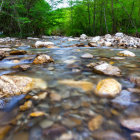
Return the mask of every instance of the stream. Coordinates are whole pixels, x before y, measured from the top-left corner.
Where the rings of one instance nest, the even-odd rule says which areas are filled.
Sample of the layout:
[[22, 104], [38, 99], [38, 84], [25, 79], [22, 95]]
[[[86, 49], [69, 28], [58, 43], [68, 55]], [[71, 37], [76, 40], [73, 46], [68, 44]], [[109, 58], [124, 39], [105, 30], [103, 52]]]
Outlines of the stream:
[[[140, 49], [128, 49], [137, 55], [134, 57], [129, 57], [121, 60], [113, 59], [112, 57], [116, 56], [119, 51], [124, 50], [121, 48], [105, 47], [69, 47], [75, 44], [81, 43], [77, 41], [66, 41], [66, 38], [60, 37], [58, 38], [51, 38], [47, 40], [54, 43], [57, 48], [33, 48], [28, 46], [34, 42], [29, 42], [29, 45], [25, 45], [18, 47], [13, 47], [14, 50], [23, 50], [27, 51], [27, 55], [10, 55], [0, 61], [0, 76], [4, 74], [9, 74], [22, 75], [44, 79], [49, 87], [47, 89], [48, 95], [39, 101], [36, 97], [40, 91], [34, 90], [25, 95], [21, 95], [12, 97], [1, 98], [0, 102], [0, 140], [2, 140], [6, 133], [5, 140], [77, 140], [131, 140], [131, 134], [135, 132], [121, 125], [121, 119], [128, 118], [140, 117], [140, 94], [128, 92], [128, 88], [134, 88], [135, 84], [129, 81], [129, 75], [135, 75], [140, 76]], [[76, 81], [84, 81], [89, 82], [95, 85], [101, 80], [107, 78], [113, 78], [120, 82], [122, 86], [121, 95], [113, 99], [100, 97], [96, 96], [93, 91], [84, 90], [85, 88], [76, 84], [73, 86], [69, 86], [69, 82], [73, 80]], [[120, 68], [122, 72], [122, 76], [118, 77], [114, 76], [109, 76], [95, 73], [94, 71], [85, 66], [90, 63], [97, 62], [105, 61], [114, 65]], [[41, 53], [46, 54], [52, 57], [55, 63], [50, 63], [38, 65], [33, 65], [32, 61], [36, 54], [40, 54]], [[97, 119], [97, 128], [94, 132], [90, 130], [89, 121], [100, 115], [101, 121]], [[19, 107], [29, 100], [32, 102], [31, 108], [24, 111], [20, 111]], [[18, 69], [14, 69], [12, 67], [20, 64], [26, 64], [30, 65], [30, 69], [23, 71]], [[45, 114], [38, 117], [29, 117], [30, 113], [36, 111], [44, 112]], [[89, 53], [93, 55], [93, 58], [86, 59], [81, 57], [84, 53]], [[62, 84], [60, 83], [65, 80], [67, 84]], [[49, 96], [53, 92], [55, 97]], [[26, 44], [27, 40], [21, 40]], [[87, 42], [82, 42], [82, 43], [87, 44]], [[4, 131], [1, 131], [4, 127]], [[114, 102], [115, 99], [118, 100]]]

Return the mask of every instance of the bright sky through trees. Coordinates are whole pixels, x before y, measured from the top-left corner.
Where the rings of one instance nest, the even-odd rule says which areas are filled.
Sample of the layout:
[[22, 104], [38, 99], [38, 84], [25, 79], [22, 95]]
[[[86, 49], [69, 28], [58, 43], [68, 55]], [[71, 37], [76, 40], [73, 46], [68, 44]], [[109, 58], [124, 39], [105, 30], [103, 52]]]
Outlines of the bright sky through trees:
[[[68, 7], [68, 5], [67, 0], [63, 0], [63, 2], [59, 3], [58, 2], [56, 8], [63, 8]], [[52, 2], [53, 1], [54, 3], [58, 0], [47, 0], [46, 1], [51, 4]]]

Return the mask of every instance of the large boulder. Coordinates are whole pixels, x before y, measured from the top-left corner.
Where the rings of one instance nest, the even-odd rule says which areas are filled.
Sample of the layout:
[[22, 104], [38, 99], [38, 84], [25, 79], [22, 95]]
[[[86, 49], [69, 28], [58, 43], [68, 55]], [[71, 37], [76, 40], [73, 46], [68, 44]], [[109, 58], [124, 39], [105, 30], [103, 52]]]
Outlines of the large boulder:
[[102, 97], [114, 97], [120, 93], [122, 88], [121, 84], [117, 81], [114, 79], [109, 78], [107, 79], [101, 80], [97, 85], [95, 89], [95, 94]]
[[38, 89], [45, 90], [47, 87], [47, 83], [41, 79], [28, 77], [26, 76], [20, 76], [16, 75], [14, 76], [6, 75], [2, 75], [4, 76], [0, 76], [0, 98], [5, 97], [18, 95], [23, 94], [25, 94], [30, 91], [34, 89]]
[[54, 46], [54, 43], [52, 42], [47, 42], [37, 41], [35, 44], [36, 49], [37, 48], [46, 47], [46, 48], [50, 46]]

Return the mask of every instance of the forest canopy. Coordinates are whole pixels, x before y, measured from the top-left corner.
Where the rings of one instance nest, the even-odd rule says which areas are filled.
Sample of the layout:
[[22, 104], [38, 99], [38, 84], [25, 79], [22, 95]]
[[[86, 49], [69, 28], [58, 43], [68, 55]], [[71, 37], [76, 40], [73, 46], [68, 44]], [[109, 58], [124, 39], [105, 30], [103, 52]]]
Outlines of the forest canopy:
[[140, 0], [81, 0], [67, 0], [69, 7], [62, 8], [56, 6], [61, 3], [63, 4], [63, 0], [54, 0], [50, 2], [49, 1], [41, 0], [0, 0], [0, 34], [7, 36], [15, 36], [24, 37], [28, 36], [51, 35], [57, 35], [78, 36], [83, 33], [91, 36], [98, 35], [103, 35], [108, 33], [112, 34], [118, 32], [122, 32], [133, 35], [140, 35]]

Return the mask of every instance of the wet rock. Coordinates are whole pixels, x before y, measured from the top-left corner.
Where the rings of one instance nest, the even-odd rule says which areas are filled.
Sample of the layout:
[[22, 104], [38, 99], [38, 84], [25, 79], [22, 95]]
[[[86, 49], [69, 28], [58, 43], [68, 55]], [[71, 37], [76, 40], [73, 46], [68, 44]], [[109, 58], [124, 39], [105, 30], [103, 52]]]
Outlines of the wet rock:
[[118, 60], [124, 60], [126, 58], [122, 57], [111, 57], [111, 59]]
[[140, 140], [140, 133], [132, 133], [131, 136], [131, 140]]
[[62, 136], [58, 139], [61, 140], [73, 140], [74, 139], [75, 140], [73, 135], [71, 134], [73, 133], [66, 133], [62, 134]]
[[83, 34], [80, 36], [80, 40], [86, 40], [87, 39], [87, 35], [86, 34]]
[[128, 88], [128, 91], [133, 93], [137, 93], [140, 94], [140, 88]]
[[105, 37], [105, 39], [109, 39], [113, 37], [109, 34], [106, 34]]
[[121, 120], [121, 124], [122, 126], [131, 130], [140, 132], [140, 117], [135, 117], [137, 118], [133, 118], [123, 119]]
[[93, 69], [95, 72], [107, 75], [116, 76], [120, 76], [121, 75], [121, 71], [118, 67], [114, 66], [112, 66], [112, 65], [105, 62], [100, 62], [98, 63], [94, 63], [96, 64], [92, 63], [88, 65], [87, 66]]
[[43, 100], [47, 97], [48, 93], [49, 92], [42, 92], [38, 94], [38, 100]]
[[112, 45], [112, 43], [111, 42], [107, 42], [107, 40], [104, 44], [106, 45], [104, 46], [111, 47]]
[[54, 46], [54, 43], [52, 42], [46, 42], [38, 41], [35, 43], [35, 47], [38, 48], [46, 47], [47, 48], [49, 46]]
[[37, 64], [50, 63], [55, 61], [49, 56], [45, 54], [39, 54], [41, 55], [37, 55], [33, 61], [33, 64]]
[[94, 86], [91, 82], [84, 81], [80, 81], [68, 80], [61, 80], [59, 81], [58, 82], [58, 83], [70, 86], [77, 88], [80, 88], [84, 90], [85, 91], [89, 91], [93, 90]]
[[88, 127], [90, 131], [94, 131], [100, 128], [103, 122], [103, 117], [100, 115], [97, 116], [93, 118], [93, 119], [88, 122]]
[[29, 140], [29, 136], [28, 132], [16, 132], [18, 133], [14, 133], [13, 140], [20, 140], [18, 139], [23, 140]]
[[34, 89], [37, 89], [38, 88], [43, 90], [47, 88], [47, 86], [46, 82], [41, 79], [33, 78], [25, 76], [16, 76], [2, 75], [4, 76], [0, 76], [0, 98], [3, 97], [13, 96], [17, 95], [24, 94]]
[[117, 81], [114, 79], [110, 79], [112, 78], [108, 79], [105, 79], [100, 81], [97, 85], [95, 90], [95, 94], [102, 97], [114, 97], [120, 93], [122, 88], [121, 84]]
[[89, 53], [86, 53], [82, 55], [81, 58], [93, 58], [93, 55]]
[[69, 40], [70, 42], [73, 41], [77, 41], [79, 39], [75, 38], [68, 38], [68, 42]]
[[44, 129], [43, 133], [46, 137], [47, 135], [48, 140], [50, 137], [50, 140], [56, 139], [55, 138], [60, 136], [67, 131], [65, 127], [57, 124], [53, 125], [52, 127], [45, 129]]
[[39, 40], [39, 38], [27, 37], [28, 40], [36, 40], [34, 41]]
[[12, 50], [9, 48], [0, 48], [0, 51], [3, 51], [8, 52]]
[[131, 100], [131, 93], [125, 90], [123, 90], [120, 95], [116, 97], [116, 98], [112, 100], [113, 106], [119, 109], [122, 108], [128, 107], [130, 105], [134, 105], [134, 104]]
[[[17, 69], [19, 69], [23, 71], [29, 70], [31, 67], [32, 66], [24, 64], [22, 65], [17, 65], [12, 67], [12, 68]], [[19, 63], [19, 62], [18, 61], [18, 63]]]
[[40, 127], [44, 129], [52, 126], [54, 122], [46, 119], [46, 120], [41, 121], [40, 123]]
[[91, 47], [98, 47], [98, 44], [94, 42], [90, 42], [87, 44]]
[[63, 119], [62, 123], [63, 125], [68, 127], [71, 128], [78, 126], [82, 124], [82, 121], [78, 118], [70, 117], [72, 118], [67, 118]]
[[0, 60], [1, 60], [6, 57], [5, 55], [5, 51], [0, 51]]
[[32, 127], [29, 133], [30, 133], [29, 138], [29, 140], [42, 140], [42, 132], [41, 128], [37, 127]]
[[76, 62], [76, 60], [65, 60], [64, 63], [68, 64], [72, 64]]
[[24, 111], [30, 109], [32, 106], [32, 101], [28, 100], [30, 101], [25, 102], [23, 106], [22, 104], [20, 107], [20, 111]]
[[14, 50], [10, 52], [10, 55], [25, 55], [27, 52], [23, 50]]
[[117, 37], [124, 37], [124, 34], [120, 32], [119, 32], [114, 35]]
[[61, 96], [59, 94], [55, 93], [51, 93], [50, 96], [51, 100], [54, 101], [60, 101], [61, 100]]
[[10, 130], [11, 128], [11, 126], [9, 125], [1, 127], [0, 128], [0, 140], [3, 140], [4, 138]]
[[125, 138], [124, 138], [119, 134], [118, 133], [111, 130], [106, 130], [108, 131], [98, 131], [94, 133], [93, 134], [93, 138], [95, 138], [97, 140], [125, 140]]
[[135, 57], [136, 55], [134, 53], [127, 50], [123, 50], [125, 51], [121, 51], [117, 54], [120, 56], [131, 57]]
[[140, 77], [138, 76], [132, 76], [134, 75], [130, 76], [130, 78], [129, 78], [131, 82], [135, 83], [139, 88], [140, 86]]
[[90, 43], [95, 43], [101, 39], [101, 37], [99, 36], [95, 36], [97, 37], [93, 37], [90, 41]]
[[37, 112], [33, 112], [28, 115], [31, 117], [39, 117], [47, 115], [45, 113], [40, 111], [35, 111]]
[[21, 60], [13, 60], [12, 62], [16, 64], [21, 62], [19, 61]]

